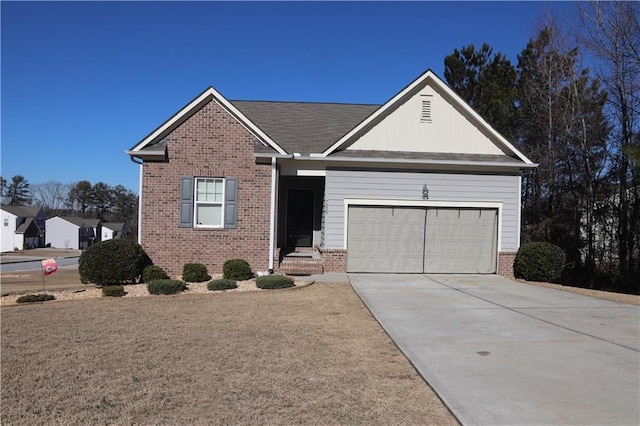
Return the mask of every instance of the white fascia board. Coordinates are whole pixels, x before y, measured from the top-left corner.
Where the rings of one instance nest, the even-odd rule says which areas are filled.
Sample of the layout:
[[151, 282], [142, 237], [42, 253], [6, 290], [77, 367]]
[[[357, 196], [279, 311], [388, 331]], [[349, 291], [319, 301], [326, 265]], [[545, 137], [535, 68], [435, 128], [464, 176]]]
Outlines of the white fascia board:
[[496, 209], [498, 212], [498, 227], [497, 244], [498, 252], [501, 252], [503, 205], [503, 201], [463, 201], [441, 200], [402, 199], [384, 198], [380, 199], [360, 198], [344, 198], [344, 225], [343, 248], [347, 250], [348, 220], [348, 212], [350, 206], [387, 206], [410, 207], [441, 208], [471, 208]]
[[286, 154], [286, 152], [241, 112], [212, 87], [210, 87], [201, 94], [141, 141], [137, 145], [127, 152], [130, 156], [129, 152], [138, 152], [152, 142], [164, 136], [174, 129], [206, 103], [212, 99], [214, 99], [233, 116], [245, 129], [277, 151], [281, 154]]

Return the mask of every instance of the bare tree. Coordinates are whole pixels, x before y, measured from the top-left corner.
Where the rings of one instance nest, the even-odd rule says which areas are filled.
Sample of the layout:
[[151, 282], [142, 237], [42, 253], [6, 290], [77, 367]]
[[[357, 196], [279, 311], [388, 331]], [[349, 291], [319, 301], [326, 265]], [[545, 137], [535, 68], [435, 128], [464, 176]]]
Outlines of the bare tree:
[[613, 153], [612, 176], [617, 184], [617, 192], [614, 197], [617, 211], [617, 221], [618, 257], [621, 278], [628, 283], [635, 283], [635, 290], [639, 290], [637, 282], [640, 272], [635, 260], [639, 256], [638, 249], [640, 242], [640, 178], [637, 168], [633, 168], [633, 158], [640, 145], [640, 68], [640, 5], [636, 2], [591, 2], [577, 5], [582, 26], [581, 41], [596, 63], [596, 72], [608, 91], [607, 114], [613, 128], [610, 141]]
[[71, 184], [67, 184], [56, 181], [46, 181], [48, 182], [32, 185], [32, 189], [34, 196], [35, 203], [45, 208], [48, 216], [53, 216], [62, 214], [64, 210], [68, 207], [68, 203], [69, 193], [71, 189]]

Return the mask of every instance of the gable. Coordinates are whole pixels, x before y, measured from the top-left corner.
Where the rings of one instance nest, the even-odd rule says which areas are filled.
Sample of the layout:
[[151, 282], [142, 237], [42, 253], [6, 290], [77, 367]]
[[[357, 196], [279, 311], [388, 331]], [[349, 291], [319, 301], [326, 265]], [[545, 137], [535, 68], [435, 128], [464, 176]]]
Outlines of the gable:
[[494, 129], [451, 89], [431, 71], [427, 71], [394, 96], [375, 112], [319, 155], [323, 158], [339, 151], [375, 152], [379, 151], [413, 153], [435, 153], [485, 155], [505, 155], [516, 159], [528, 167], [536, 167], [533, 163]]
[[129, 150], [124, 152], [134, 158], [148, 159], [153, 160], [165, 157], [166, 145], [163, 139], [210, 102], [214, 101], [218, 104], [239, 123], [255, 136], [258, 141], [267, 148], [281, 154], [285, 154], [284, 150], [250, 120], [239, 110], [212, 87], [210, 87], [202, 93]]
[[346, 150], [359, 150], [428, 153], [447, 153], [497, 155], [505, 154], [477, 124], [472, 122], [465, 114], [432, 86], [427, 84], [401, 104], [349, 146]]

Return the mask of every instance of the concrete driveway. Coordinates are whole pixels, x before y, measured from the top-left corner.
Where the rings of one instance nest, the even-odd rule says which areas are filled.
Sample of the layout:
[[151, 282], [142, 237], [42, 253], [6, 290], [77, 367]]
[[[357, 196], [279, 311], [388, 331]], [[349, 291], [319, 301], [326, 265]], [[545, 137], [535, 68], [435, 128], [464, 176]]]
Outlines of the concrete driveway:
[[583, 296], [553, 289], [531, 286], [494, 275], [410, 275], [348, 274], [352, 286], [376, 318], [421, 374], [463, 424], [501, 425], [558, 424], [639, 425], [640, 419], [640, 307]]

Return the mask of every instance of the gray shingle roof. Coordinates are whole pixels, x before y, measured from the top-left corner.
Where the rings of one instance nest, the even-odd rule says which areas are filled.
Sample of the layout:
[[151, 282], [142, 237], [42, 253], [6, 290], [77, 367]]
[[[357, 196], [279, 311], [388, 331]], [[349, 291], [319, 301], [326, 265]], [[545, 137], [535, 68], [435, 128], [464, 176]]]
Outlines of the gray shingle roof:
[[80, 227], [84, 226], [85, 227], [89, 227], [96, 228], [100, 223], [100, 219], [95, 219], [78, 217], [70, 216], [59, 216], [60, 218]]
[[504, 163], [513, 163], [519, 165], [522, 163], [519, 159], [504, 155], [478, 154], [444, 153], [399, 152], [391, 151], [350, 150], [343, 150], [332, 153], [328, 158], [340, 157], [355, 158], [371, 158], [390, 159], [413, 160], [455, 161], [474, 161]]
[[287, 152], [305, 154], [322, 152], [366, 118], [381, 106], [377, 105], [321, 103], [264, 101], [229, 101]]
[[25, 218], [37, 216], [42, 207], [36, 206], [23, 206], [5, 205], [1, 205], [1, 209], [14, 215], [20, 217], [25, 217]]

